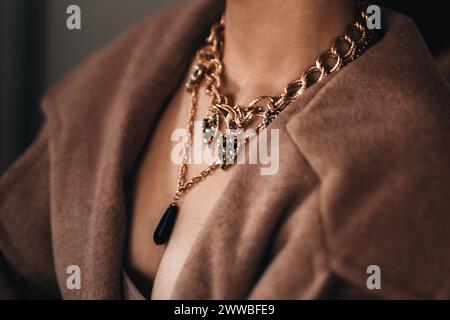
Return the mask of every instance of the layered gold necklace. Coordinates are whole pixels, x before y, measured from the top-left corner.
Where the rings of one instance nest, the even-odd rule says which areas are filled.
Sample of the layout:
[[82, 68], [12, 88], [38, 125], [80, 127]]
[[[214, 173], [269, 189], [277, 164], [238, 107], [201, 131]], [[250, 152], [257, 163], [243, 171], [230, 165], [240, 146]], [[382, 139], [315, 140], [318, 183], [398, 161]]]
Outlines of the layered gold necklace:
[[[265, 128], [294, 100], [301, 96], [310, 86], [321, 81], [328, 75], [336, 72], [362, 54], [368, 47], [374, 38], [374, 32], [366, 27], [368, 17], [364, 9], [359, 9], [355, 22], [347, 27], [344, 34], [336, 38], [330, 50], [322, 53], [316, 60], [314, 64], [309, 67], [296, 79], [288, 83], [282, 92], [275, 96], [260, 96], [245, 106], [240, 106], [233, 103], [231, 98], [221, 92], [223, 69], [223, 55], [225, 22], [223, 18], [212, 26], [205, 45], [196, 53], [196, 63], [191, 76], [186, 86], [186, 90], [191, 94], [191, 100], [187, 125], [188, 137], [185, 147], [176, 190], [173, 200], [162, 217], [153, 235], [154, 242], [158, 245], [164, 244], [168, 241], [177, 217], [179, 208], [177, 202], [185, 193], [219, 168], [223, 169], [233, 164], [239, 152], [252, 135], [239, 138], [240, 131], [253, 128], [256, 133]], [[218, 160], [190, 179], [186, 178], [191, 138], [193, 134], [199, 91], [204, 86], [206, 95], [210, 97], [210, 104], [206, 115], [202, 122], [203, 140], [206, 145], [218, 148]], [[223, 127], [225, 134], [220, 133]]]

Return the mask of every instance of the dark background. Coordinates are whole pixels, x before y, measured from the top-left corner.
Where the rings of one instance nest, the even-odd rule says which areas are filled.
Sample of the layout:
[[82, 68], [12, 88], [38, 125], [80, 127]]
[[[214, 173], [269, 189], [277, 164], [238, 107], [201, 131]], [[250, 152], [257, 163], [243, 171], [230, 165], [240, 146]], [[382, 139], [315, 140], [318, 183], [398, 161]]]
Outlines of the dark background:
[[[0, 176], [33, 140], [42, 123], [42, 117], [39, 107], [40, 99], [49, 86], [60, 78], [88, 55], [112, 39], [131, 24], [156, 10], [181, 0], [0, 0], [0, 72], [1, 76], [0, 89]], [[414, 2], [405, 0], [374, 1], [411, 16], [415, 20], [434, 56], [448, 48], [448, 31], [444, 1], [435, 0]], [[81, 7], [82, 30], [71, 31], [66, 28], [66, 8], [73, 3]]]

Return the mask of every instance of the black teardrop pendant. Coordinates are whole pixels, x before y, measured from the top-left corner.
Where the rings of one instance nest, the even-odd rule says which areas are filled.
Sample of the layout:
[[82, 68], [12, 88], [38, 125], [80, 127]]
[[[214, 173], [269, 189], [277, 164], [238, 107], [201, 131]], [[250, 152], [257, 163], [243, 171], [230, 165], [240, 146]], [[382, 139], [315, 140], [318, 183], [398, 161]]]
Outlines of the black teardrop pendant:
[[153, 235], [153, 240], [156, 245], [161, 245], [166, 243], [169, 239], [172, 231], [175, 224], [179, 209], [176, 203], [172, 203], [166, 210], [159, 223]]

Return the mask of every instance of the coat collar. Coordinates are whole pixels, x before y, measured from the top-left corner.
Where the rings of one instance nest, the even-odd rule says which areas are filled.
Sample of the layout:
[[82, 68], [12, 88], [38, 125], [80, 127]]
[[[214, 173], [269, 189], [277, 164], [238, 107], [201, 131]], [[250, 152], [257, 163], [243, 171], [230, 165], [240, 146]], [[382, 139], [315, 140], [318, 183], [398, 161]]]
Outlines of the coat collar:
[[[449, 272], [450, 260], [444, 253], [450, 245], [448, 211], [450, 200], [443, 190], [450, 190], [450, 178], [448, 167], [450, 160], [448, 144], [450, 140], [450, 89], [415, 25], [409, 18], [387, 10], [383, 14], [387, 31], [382, 40], [328, 81], [304, 108], [290, 119], [287, 126], [290, 135], [321, 181], [319, 201], [327, 246], [331, 256], [331, 268], [340, 276], [357, 284], [365, 283], [367, 267], [374, 264], [380, 266], [385, 284], [382, 291], [394, 297], [420, 298], [439, 297], [449, 288], [449, 283], [441, 282]], [[430, 266], [434, 267], [434, 274], [430, 274]]]
[[[51, 143], [51, 197], [52, 213], [51, 218], [53, 247], [58, 281], [64, 298], [73, 299], [83, 298], [98, 299], [120, 298], [124, 247], [126, 232], [126, 212], [124, 186], [135, 162], [148, 137], [157, 114], [181, 81], [196, 47], [204, 40], [211, 24], [218, 19], [223, 11], [223, 2], [200, 0], [181, 6], [172, 7], [137, 25], [116, 41], [90, 58], [60, 83], [51, 89], [44, 101], [44, 109], [54, 137]], [[69, 265], [79, 265], [82, 272], [82, 290], [68, 290], [65, 284], [66, 270]]]
[[[140, 24], [88, 60], [83, 65], [50, 91], [45, 101], [45, 110], [54, 134], [50, 144], [51, 156], [51, 221], [55, 265], [63, 298], [113, 299], [121, 297], [121, 287], [124, 246], [126, 239], [126, 214], [124, 185], [151, 131], [152, 125], [160, 110], [182, 79], [195, 49], [204, 39], [212, 22], [217, 20], [223, 11], [223, 1], [200, 0], [165, 11]], [[399, 135], [409, 142], [408, 137], [393, 129], [409, 127], [407, 121], [414, 123], [416, 118], [396, 119], [414, 112], [404, 107], [409, 104], [420, 111], [425, 96], [429, 97], [433, 87], [444, 90], [439, 75], [429, 69], [433, 62], [414, 26], [408, 19], [390, 13], [391, 22], [387, 33], [382, 41], [336, 75], [317, 85], [308, 95], [309, 102], [305, 107], [305, 100], [293, 102], [287, 114], [292, 115], [287, 127], [295, 143], [308, 160], [321, 179], [328, 182], [338, 172], [349, 173], [350, 177], [354, 176], [355, 165], [362, 160], [369, 161], [370, 152], [385, 152], [389, 145], [388, 136]], [[80, 265], [82, 272], [82, 290], [67, 290], [65, 283], [67, 266]], [[366, 136], [364, 128], [376, 126], [382, 123], [391, 124], [372, 137]], [[431, 74], [432, 83], [425, 83], [415, 76], [417, 71]], [[376, 148], [366, 149], [365, 141], [354, 137], [366, 137]], [[412, 98], [418, 92], [427, 92], [416, 101]], [[403, 113], [393, 113], [393, 109], [403, 108]], [[344, 228], [329, 233], [341, 235]], [[326, 227], [336, 224], [327, 218]]]

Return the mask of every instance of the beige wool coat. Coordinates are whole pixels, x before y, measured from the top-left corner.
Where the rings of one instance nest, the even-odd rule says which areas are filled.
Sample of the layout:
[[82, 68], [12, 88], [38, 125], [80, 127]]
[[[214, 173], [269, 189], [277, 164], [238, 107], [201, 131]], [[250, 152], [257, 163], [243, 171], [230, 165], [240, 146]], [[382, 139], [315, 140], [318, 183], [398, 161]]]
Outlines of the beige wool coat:
[[[309, 89], [307, 93], [290, 104], [269, 127], [280, 129], [280, 169], [275, 176], [261, 176], [258, 165], [238, 166], [227, 189], [219, 199], [193, 246], [176, 281], [172, 299], [301, 299], [350, 297], [407, 298], [450, 298], [450, 124], [449, 85], [435, 63], [414, 23], [409, 18], [386, 10], [383, 17], [386, 28], [384, 37], [357, 60]], [[122, 299], [122, 274], [129, 213], [126, 206], [127, 182], [158, 115], [184, 76], [195, 51], [203, 41], [212, 22], [219, 18], [223, 10], [223, 1], [197, 0], [165, 10], [140, 23], [90, 58], [47, 93], [42, 104], [47, 120], [39, 136], [33, 144], [0, 179], [0, 298]], [[66, 285], [69, 265], [79, 265], [82, 273], [80, 290], [69, 290]], [[370, 264], [381, 268], [381, 290], [369, 290], [366, 285]]]

